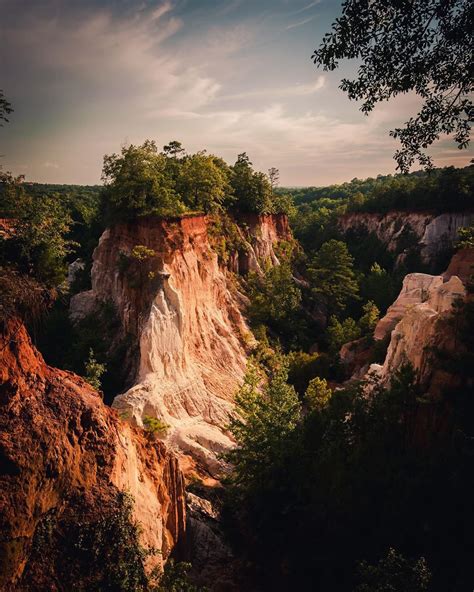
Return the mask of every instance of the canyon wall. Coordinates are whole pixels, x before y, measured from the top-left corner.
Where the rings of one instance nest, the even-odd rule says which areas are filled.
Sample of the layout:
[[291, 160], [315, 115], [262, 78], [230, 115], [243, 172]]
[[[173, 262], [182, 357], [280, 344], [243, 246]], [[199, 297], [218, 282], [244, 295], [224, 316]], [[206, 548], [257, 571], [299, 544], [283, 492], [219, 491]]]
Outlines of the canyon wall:
[[437, 257], [447, 250], [451, 249], [456, 241], [459, 228], [469, 226], [474, 222], [474, 213], [467, 212], [459, 213], [448, 213], [438, 214], [395, 211], [384, 214], [370, 213], [350, 213], [341, 217], [338, 222], [339, 228], [344, 234], [351, 231], [358, 232], [373, 233], [386, 246], [389, 251], [399, 255], [399, 260], [403, 260], [403, 253], [408, 243], [418, 246], [423, 264], [434, 264]]
[[[71, 528], [77, 534], [84, 518], [101, 520], [120, 490], [132, 493], [134, 500], [134, 517], [142, 526], [141, 540], [144, 546], [156, 548], [159, 553], [155, 561], [163, 562], [182, 540], [185, 532], [185, 502], [184, 481], [176, 459], [161, 442], [154, 442], [142, 432], [119, 419], [116, 412], [105, 405], [99, 395], [81, 378], [71, 373], [49, 367], [32, 344], [22, 323], [12, 319], [0, 326], [0, 350], [3, 354], [0, 375], [0, 590], [62, 590], [60, 574], [55, 573], [53, 556], [43, 556], [44, 565], [28, 570], [38, 526], [53, 516], [59, 533]], [[54, 529], [50, 520], [47, 528]]]
[[418, 273], [409, 274], [405, 277], [402, 289], [397, 299], [377, 325], [373, 336], [377, 342], [389, 337], [388, 349], [383, 364], [372, 364], [370, 372], [374, 373], [384, 382], [389, 381], [391, 376], [406, 363], [411, 363], [420, 382], [425, 391], [435, 396], [439, 395], [446, 386], [453, 386], [457, 378], [442, 369], [436, 359], [436, 352], [455, 352], [458, 347], [455, 324], [451, 319], [457, 303], [464, 301], [468, 295], [467, 287], [474, 272], [474, 249], [465, 249], [455, 254], [447, 270], [443, 275], [435, 276]]
[[[137, 361], [132, 388], [115, 398], [113, 406], [133, 423], [141, 426], [147, 417], [158, 418], [166, 424], [166, 442], [212, 473], [216, 473], [221, 465], [217, 457], [232, 444], [225, 427], [233, 410], [233, 396], [244, 375], [248, 350], [253, 338], [241, 313], [244, 298], [238, 291], [234, 271], [259, 270], [263, 260], [276, 265], [278, 260], [273, 247], [277, 241], [290, 238], [286, 216], [248, 216], [239, 226], [241, 249], [229, 254], [227, 267], [220, 263], [208, 234], [209, 219], [205, 216], [186, 216], [172, 220], [152, 219], [139, 219], [129, 224], [119, 224], [105, 231], [94, 253], [91, 291], [74, 297], [72, 304], [72, 314], [77, 316], [91, 310], [96, 302], [112, 301], [120, 316], [124, 332], [132, 336], [137, 345]], [[136, 257], [138, 246], [145, 255], [140, 259]]]

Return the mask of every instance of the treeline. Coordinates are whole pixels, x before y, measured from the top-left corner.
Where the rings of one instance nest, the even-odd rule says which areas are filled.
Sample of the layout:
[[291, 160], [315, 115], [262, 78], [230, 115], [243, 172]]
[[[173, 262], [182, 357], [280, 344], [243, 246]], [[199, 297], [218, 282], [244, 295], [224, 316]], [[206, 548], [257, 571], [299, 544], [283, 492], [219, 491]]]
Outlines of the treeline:
[[353, 211], [385, 213], [391, 210], [426, 211], [437, 213], [449, 211], [464, 211], [474, 208], [474, 165], [461, 168], [450, 167], [428, 171], [420, 171], [406, 175], [395, 175], [379, 176], [362, 180], [356, 178], [346, 183], [324, 187], [292, 188], [281, 188], [277, 190], [291, 195], [296, 206], [327, 200], [337, 201], [339, 206], [345, 206], [346, 211]]
[[291, 207], [291, 198], [283, 194], [275, 194], [269, 175], [253, 170], [252, 163], [246, 153], [239, 154], [234, 166], [230, 166], [221, 158], [203, 151], [188, 155], [179, 142], [173, 141], [159, 151], [155, 142], [148, 140], [141, 145], [124, 147], [119, 154], [106, 155], [104, 159], [103, 178], [105, 184], [104, 197], [106, 215], [113, 220], [128, 219], [146, 215], [176, 216], [186, 213], [203, 212], [207, 213], [233, 209], [243, 212], [265, 214], [285, 212]]

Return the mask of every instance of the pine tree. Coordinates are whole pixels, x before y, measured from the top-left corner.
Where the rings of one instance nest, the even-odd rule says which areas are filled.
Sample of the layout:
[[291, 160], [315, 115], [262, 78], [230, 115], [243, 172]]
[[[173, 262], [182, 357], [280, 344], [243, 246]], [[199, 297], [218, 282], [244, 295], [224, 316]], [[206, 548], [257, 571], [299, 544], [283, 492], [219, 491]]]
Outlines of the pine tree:
[[359, 289], [353, 269], [353, 259], [348, 250], [347, 245], [343, 242], [332, 239], [322, 245], [320, 249], [315, 255], [308, 269], [310, 277], [312, 290], [317, 299], [321, 299], [327, 307], [329, 314], [341, 315], [344, 311], [348, 302], [358, 298]]

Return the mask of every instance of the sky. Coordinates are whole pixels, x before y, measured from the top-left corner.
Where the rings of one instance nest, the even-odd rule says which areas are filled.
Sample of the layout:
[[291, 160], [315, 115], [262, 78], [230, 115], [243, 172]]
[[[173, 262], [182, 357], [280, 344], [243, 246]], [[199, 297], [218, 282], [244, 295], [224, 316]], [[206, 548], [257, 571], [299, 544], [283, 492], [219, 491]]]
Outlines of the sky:
[[[282, 186], [324, 185], [395, 172], [393, 154], [399, 145], [387, 133], [407, 120], [417, 110], [417, 98], [409, 95], [379, 106], [366, 118], [338, 87], [342, 77], [355, 75], [355, 65], [349, 62], [331, 74], [315, 68], [310, 56], [340, 12], [340, 0], [0, 0], [0, 87], [15, 109], [8, 124], [0, 128], [0, 166], [35, 182], [93, 184], [100, 183], [103, 155], [119, 151], [123, 145], [141, 143], [147, 138], [155, 140], [160, 147], [172, 140], [180, 140], [189, 153], [204, 149], [234, 163], [239, 153], [246, 151], [257, 169], [279, 168]], [[432, 152], [437, 166], [466, 166], [472, 156], [444, 140]]]

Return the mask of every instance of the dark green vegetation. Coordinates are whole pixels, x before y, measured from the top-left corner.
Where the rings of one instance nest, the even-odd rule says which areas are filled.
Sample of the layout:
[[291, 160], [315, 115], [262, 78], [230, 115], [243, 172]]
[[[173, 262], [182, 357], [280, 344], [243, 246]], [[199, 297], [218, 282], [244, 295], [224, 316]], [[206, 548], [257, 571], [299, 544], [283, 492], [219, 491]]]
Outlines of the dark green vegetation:
[[363, 180], [357, 179], [338, 185], [323, 187], [295, 188], [283, 188], [276, 190], [291, 194], [297, 208], [306, 204], [312, 205], [316, 203], [331, 209], [336, 207], [343, 208], [345, 212], [355, 211], [385, 213], [392, 210], [425, 211], [440, 213], [447, 211], [457, 211], [472, 210], [473, 206], [472, 196], [474, 188], [474, 165], [459, 169], [452, 167], [434, 169], [428, 172], [417, 172], [406, 175], [381, 175]]
[[357, 77], [353, 80], [343, 79], [340, 86], [350, 99], [362, 101], [361, 111], [368, 115], [378, 103], [409, 92], [415, 93], [423, 100], [420, 112], [405, 123], [405, 128], [397, 128], [390, 133], [401, 141], [401, 149], [396, 152], [395, 158], [401, 171], [407, 172], [417, 159], [422, 165], [431, 166], [431, 160], [425, 150], [443, 134], [452, 135], [459, 149], [468, 147], [473, 113], [472, 93], [474, 89], [472, 70], [472, 48], [474, 44], [474, 12], [471, 0], [346, 0], [342, 6], [342, 13], [311, 58], [326, 70], [335, 70], [342, 59], [358, 60]]
[[247, 560], [254, 578], [262, 590], [303, 590], [375, 592], [379, 591], [412, 592], [462, 592], [469, 589], [472, 579], [470, 559], [474, 550], [470, 536], [474, 521], [472, 502], [474, 483], [472, 469], [473, 407], [472, 338], [474, 327], [471, 303], [454, 312], [452, 322], [458, 324], [459, 349], [449, 357], [440, 350], [438, 363], [454, 371], [461, 386], [446, 394], [443, 402], [433, 400], [423, 395], [410, 367], [402, 367], [389, 388], [382, 388], [374, 383], [371, 398], [364, 394], [365, 385], [359, 384], [333, 391], [320, 379], [311, 380], [302, 401], [288, 381], [288, 360], [283, 356], [268, 356], [260, 366], [251, 365], [246, 380], [237, 397], [242, 420], [233, 420], [230, 427], [238, 445], [229, 455], [234, 468], [228, 479], [227, 528], [237, 552]]
[[284, 196], [276, 196], [269, 178], [266, 174], [254, 171], [247, 153], [240, 154], [234, 166], [229, 166], [220, 158], [202, 151], [192, 155], [187, 155], [179, 142], [172, 142], [159, 152], [155, 142], [148, 140], [141, 147], [133, 145], [123, 148], [120, 154], [105, 155], [104, 159], [103, 178], [105, 183], [104, 200], [106, 216], [111, 220], [129, 219], [145, 215], [176, 216], [188, 212], [217, 212], [232, 208], [239, 211], [263, 214], [281, 212], [290, 205]]
[[54, 564], [54, 572], [60, 576], [62, 588], [79, 592], [199, 592], [198, 588], [191, 584], [187, 579], [188, 564], [169, 561], [162, 575], [157, 568], [147, 574], [146, 561], [158, 555], [155, 549], [143, 547], [140, 542], [140, 525], [133, 518], [133, 497], [125, 492], [117, 492], [115, 498], [106, 503], [95, 513], [85, 513], [78, 498], [75, 514], [58, 517], [54, 511], [46, 515], [39, 524], [36, 530], [30, 557], [23, 576], [23, 586], [27, 591], [45, 589], [41, 574], [49, 574]]

